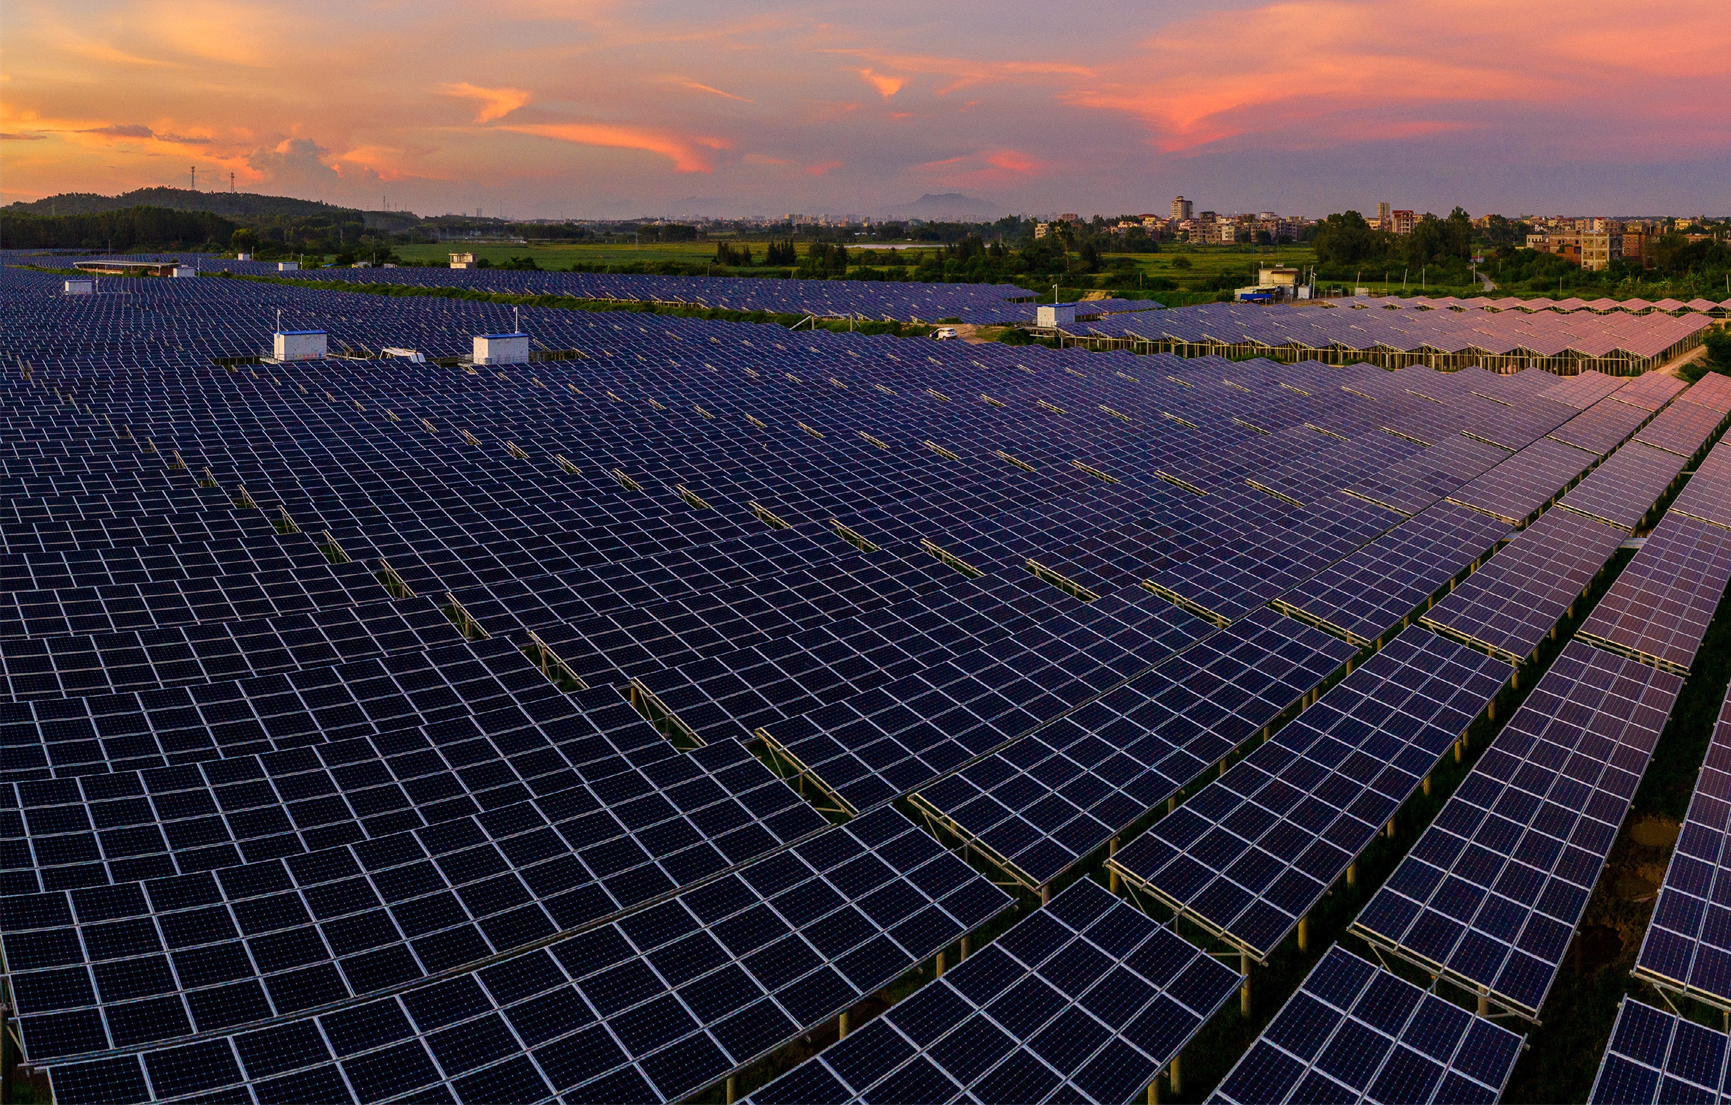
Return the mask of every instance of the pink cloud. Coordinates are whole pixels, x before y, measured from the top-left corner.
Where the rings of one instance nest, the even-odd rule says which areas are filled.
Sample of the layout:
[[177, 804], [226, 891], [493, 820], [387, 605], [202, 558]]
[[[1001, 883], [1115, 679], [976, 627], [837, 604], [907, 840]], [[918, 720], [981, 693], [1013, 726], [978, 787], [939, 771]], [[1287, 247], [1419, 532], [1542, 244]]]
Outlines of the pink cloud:
[[1015, 150], [1006, 149], [992, 152], [986, 156], [986, 162], [993, 168], [1015, 173], [1030, 174], [1040, 171], [1043, 167], [1042, 163], [1030, 156]]
[[842, 166], [843, 162], [836, 160], [830, 160], [808, 166], [804, 171], [808, 175], [821, 177]]
[[714, 169], [705, 147], [711, 150], [726, 148], [727, 142], [710, 138], [691, 138], [652, 129], [609, 124], [563, 123], [559, 124], [511, 124], [498, 129], [539, 136], [580, 145], [645, 151], [665, 156], [673, 162], [675, 170], [682, 173], [709, 173]]
[[[1500, 104], [1529, 109], [1597, 105], [1615, 115], [1654, 110], [1653, 81], [1661, 75], [1727, 73], [1731, 35], [1717, 0], [1683, 0], [1643, 14], [1660, 25], [1643, 22], [1639, 45], [1630, 39], [1626, 6], [1613, 0], [1577, 0], [1565, 21], [1540, 5], [1511, 5], [1501, 0], [1275, 0], [1253, 9], [1201, 14], [1144, 39], [1135, 51], [1101, 65], [1092, 79], [1069, 84], [1057, 93], [1061, 103], [1129, 115], [1146, 124], [1154, 147], [1167, 152], [1187, 151], [1244, 135], [1285, 146], [1419, 136], [1494, 122]], [[1731, 110], [1722, 97], [1717, 110]]]
[[917, 166], [921, 170], [938, 173], [937, 181], [960, 186], [974, 186], [1007, 183], [1018, 179], [1038, 176], [1048, 169], [1049, 165], [1030, 155], [1018, 150], [1003, 148], [927, 162]]
[[505, 116], [528, 103], [532, 97], [529, 92], [513, 88], [486, 88], [463, 82], [441, 85], [440, 92], [445, 95], [477, 100], [481, 103], [474, 122], [485, 123]]
[[868, 67], [857, 71], [864, 80], [875, 88], [885, 100], [896, 95], [905, 84], [903, 78], [877, 73]]
[[754, 100], [691, 80], [683, 78], [671, 78], [669, 82], [677, 86], [748, 104], [754, 104]]

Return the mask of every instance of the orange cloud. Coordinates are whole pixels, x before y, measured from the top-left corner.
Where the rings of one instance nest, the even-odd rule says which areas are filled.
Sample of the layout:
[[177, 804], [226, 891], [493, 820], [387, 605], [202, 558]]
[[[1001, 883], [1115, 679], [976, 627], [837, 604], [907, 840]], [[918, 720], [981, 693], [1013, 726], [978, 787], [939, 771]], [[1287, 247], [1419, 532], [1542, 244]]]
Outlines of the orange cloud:
[[916, 167], [921, 170], [936, 173], [936, 181], [959, 186], [974, 186], [1011, 183], [1023, 178], [1038, 176], [1048, 168], [1048, 164], [1030, 155], [1014, 149], [1003, 148], [927, 162]]
[[749, 104], [754, 104], [754, 100], [684, 78], [672, 78], [671, 83], [681, 87], [710, 94], [727, 99]]
[[813, 176], [823, 176], [842, 166], [843, 162], [835, 160], [830, 160], [808, 166], [805, 170], [806, 174]]
[[563, 124], [512, 124], [498, 129], [544, 137], [580, 145], [638, 150], [659, 154], [672, 160], [676, 171], [686, 173], [714, 171], [709, 156], [702, 147], [717, 149], [726, 148], [727, 142], [709, 138], [690, 138], [649, 129], [607, 124], [567, 123]]
[[[1665, 56], [1657, 62], [1651, 50], [1629, 48], [1626, 7], [1613, 0], [1577, 0], [1565, 22], [1538, 5], [1510, 5], [1502, 0], [1275, 0], [1250, 11], [1212, 12], [1183, 21], [1143, 41], [1135, 53], [1100, 68], [1095, 78], [1059, 91], [1063, 104], [1133, 115], [1150, 127], [1153, 145], [1164, 151], [1185, 151], [1245, 134], [1309, 134], [1312, 140], [1347, 142], [1422, 135], [1494, 121], [1478, 115], [1478, 105], [1509, 104], [1537, 107], [1598, 102], [1612, 107], [1620, 85], [1634, 103], [1649, 100], [1654, 78], [1693, 71], [1696, 76], [1731, 72], [1724, 57], [1731, 40], [1716, 0], [1684, 0], [1647, 14], [1665, 25], [1643, 25], [1642, 38]], [[1453, 119], [1429, 119], [1427, 112], [1449, 112]], [[1720, 30], [1700, 34], [1711, 23]]]
[[464, 82], [441, 85], [439, 91], [444, 95], [477, 100], [481, 103], [474, 122], [484, 123], [507, 115], [528, 103], [532, 94], [522, 90], [513, 88], [488, 89]]
[[904, 80], [898, 77], [877, 73], [869, 68], [857, 70], [861, 77], [874, 87], [884, 99], [893, 98], [905, 84]]
[[1043, 164], [1030, 156], [1015, 150], [1006, 149], [989, 153], [984, 160], [993, 168], [1021, 174], [1034, 174], [1043, 168]]

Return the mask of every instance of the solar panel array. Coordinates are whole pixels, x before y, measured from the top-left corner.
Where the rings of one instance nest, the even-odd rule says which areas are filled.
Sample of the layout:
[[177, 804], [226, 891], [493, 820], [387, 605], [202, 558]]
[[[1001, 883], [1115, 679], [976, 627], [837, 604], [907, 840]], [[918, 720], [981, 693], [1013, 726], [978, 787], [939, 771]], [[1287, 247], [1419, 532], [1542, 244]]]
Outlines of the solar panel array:
[[1731, 871], [1727, 871], [1726, 839], [1731, 827], [1731, 704], [1729, 692], [1720, 713], [1635, 966], [1635, 973], [1661, 987], [1695, 997], [1721, 1007], [1731, 1006], [1731, 941], [1726, 938], [1727, 908], [1723, 901], [1731, 890]]
[[1505, 523], [1445, 502], [1432, 507], [1310, 579], [1276, 602], [1277, 608], [1330, 629], [1356, 645], [1370, 645], [1404, 624], [1410, 615], [1449, 586], [1459, 576], [1474, 569], [1511, 534]]
[[1500, 464], [1474, 479], [1448, 497], [1449, 501], [1506, 522], [1512, 526], [1522, 526], [1593, 466], [1596, 458], [1593, 454], [1547, 439], [1523, 449], [1506, 463]]
[[[220, 272], [332, 282], [447, 288], [505, 294], [559, 296], [608, 302], [673, 304], [748, 312], [762, 311], [839, 318], [934, 321], [953, 318], [966, 322], [1011, 322], [1034, 317], [1031, 302], [1036, 293], [1011, 285], [846, 280], [709, 277], [511, 270], [503, 268], [393, 267], [346, 268], [332, 267], [281, 274], [275, 263], [187, 256], [183, 259], [205, 273]], [[1117, 310], [1144, 310], [1160, 306], [1154, 301], [1115, 301]]]
[[1209, 768], [1303, 700], [1358, 651], [1343, 641], [1264, 610], [1203, 641], [1149, 672], [1019, 743], [979, 760], [913, 796], [913, 804], [1025, 887], [1043, 887], [1200, 777]]
[[1675, 512], [1668, 513], [1579, 629], [1581, 637], [1610, 650], [1629, 655], [1678, 674], [1688, 673], [1731, 577], [1731, 529]]
[[1295, 994], [1207, 1100], [1222, 1105], [1323, 1102], [1480, 1102], [1486, 1105], [1497, 1101], [1521, 1051], [1521, 1037], [1336, 946], [1327, 951]]
[[1681, 685], [1681, 678], [1574, 641], [1562, 652], [1410, 853], [1352, 925], [1352, 931], [1534, 1018], [1545, 1000]]
[[1510, 296], [1495, 298], [1476, 296], [1463, 299], [1455, 297], [1387, 296], [1371, 298], [1367, 304], [1358, 298], [1340, 304], [1322, 300], [1319, 305], [1370, 308], [1424, 310], [1459, 310], [1472, 307], [1503, 311], [1575, 313], [1582, 311], [1602, 313], [1619, 311], [1640, 314], [1656, 311], [1665, 313], [1706, 312], [1731, 307], [1731, 300], [1716, 302], [1699, 297], [1686, 303], [1669, 298], [1658, 301], [1650, 301], [1637, 297], [1619, 300], [1606, 297], [1585, 301], [1575, 297], [1557, 300], [1546, 297], [1525, 298]]
[[[164, 1044], [186, 1020], [173, 1004], [148, 999], [104, 1008], [110, 1036], [148, 1045], [139, 1052], [55, 1067], [55, 1089], [67, 1099], [147, 1100], [214, 1091], [245, 1100], [371, 1101], [407, 1094], [475, 1100], [540, 1100], [572, 1089], [583, 1100], [677, 1100], [869, 994], [1010, 902], [895, 812], [885, 810], [639, 913], [462, 974], [367, 1002], [229, 1034], [220, 1029], [264, 1016], [267, 1008], [234, 985], [186, 999], [204, 1034], [197, 1042]], [[189, 961], [218, 976], [233, 960], [213, 938], [282, 919], [281, 896], [221, 912], [197, 886], [178, 883], [149, 892], [175, 895], [179, 911], [158, 916], [158, 930], [182, 949], [172, 955], [177, 973]], [[303, 902], [316, 916], [352, 908], [371, 894], [359, 869]], [[148, 986], [152, 973], [133, 959], [131, 968], [95, 972], [100, 988]], [[60, 1015], [65, 1046], [94, 1043], [72, 1035], [74, 1029], [101, 1030], [75, 1011]], [[287, 940], [247, 939], [253, 956], [290, 954]], [[302, 981], [289, 1012], [330, 1002]], [[89, 945], [92, 931], [136, 932], [113, 919], [78, 929]], [[101, 919], [125, 915], [111, 895], [93, 908]], [[64, 951], [66, 940], [49, 938], [31, 948], [39, 954]], [[77, 994], [63, 971], [54, 985], [63, 1002]]]
[[1477, 307], [1436, 311], [1342, 311], [1232, 304], [1208, 304], [1160, 311], [1113, 315], [1064, 329], [1074, 336], [1198, 345], [1241, 345], [1271, 349], [1286, 347], [1316, 351], [1340, 349], [1362, 352], [1384, 349], [1407, 353], [1465, 354], [1468, 358], [1522, 354], [1542, 359], [1570, 354], [1584, 358], [1627, 357], [1649, 360], [1700, 342], [1700, 334], [1713, 324], [1704, 314], [1579, 314], [1500, 312]]
[[[1629, 423], [1621, 386], [1528, 373], [1392, 374], [1376, 368], [927, 343], [681, 319], [526, 309], [540, 358], [527, 366], [435, 365], [367, 358], [387, 344], [449, 356], [508, 318], [497, 304], [399, 299], [219, 280], [106, 282], [103, 295], [64, 299], [48, 274], [0, 271], [13, 367], [0, 382], [0, 691], [0, 924], [26, 1055], [65, 1102], [98, 1097], [672, 1099], [695, 1095], [860, 1002], [1002, 913], [1010, 899], [937, 842], [955, 842], [1026, 887], [1046, 887], [1152, 815], [1234, 749], [1297, 713], [1270, 741], [1113, 859], [1146, 890], [1167, 879], [1130, 862], [1196, 821], [1214, 883], [1185, 908], [1249, 950], [1269, 948], [1346, 866], [1507, 678], [1501, 662], [1412, 626], [1319, 697], [1338, 673], [1503, 538], [1510, 524], [1440, 501], [1506, 463], [1539, 509], [1600, 454], [1542, 437]], [[846, 1095], [883, 1098], [891, 1085], [987, 1097], [1020, 1078], [1050, 1094], [1118, 1101], [1139, 1091], [1238, 984], [1238, 975], [1084, 881], [817, 1063]], [[357, 359], [252, 364], [279, 308]], [[1373, 609], [1307, 605], [1306, 580], [1335, 570], [1327, 595], [1385, 565]], [[1035, 982], [1066, 997], [1054, 1020], [1011, 1024], [1003, 1000], [1030, 1018]], [[888, 806], [907, 797], [937, 838]]]
[[[1621, 449], [1561, 498], [1559, 505], [1569, 510], [1634, 531], [1649, 517], [1653, 506], [1674, 485], [1688, 463], [1685, 457], [1637, 442], [1633, 446]], [[1682, 409], [1680, 404], [1670, 409]]]
[[1087, 879], [1079, 881], [986, 948], [853, 1034], [759, 1090], [748, 1099], [761, 1105], [848, 1101], [989, 1102], [1011, 1103], [1057, 1101], [1124, 1102], [1135, 1098], [1238, 987], [1241, 976]]
[[[1698, 485], [1693, 478], [1647, 541], [1408, 855], [1351, 927], [1371, 943], [1525, 1017], [1537, 1017], [1683, 683], [1683, 677], [1731, 576], [1713, 525], [1680, 512], [1680, 503], [1712, 503], [1716, 488], [1711, 479]], [[1711, 805], [1716, 774], [1705, 771], [1696, 797], [1708, 821], [1671, 866], [1680, 884], [1647, 946], [1642, 970], [1680, 990], [1689, 987], [1703, 896], [1708, 891], [1698, 853], [1713, 846]], [[1700, 957], [1702, 977], [1716, 977], [1712, 951]], [[1730, 454], [1721, 444], [1700, 470]], [[1636, 441], [1624, 450], [1648, 448]]]
[[1485, 649], [1513, 664], [1529, 658], [1553, 627], [1577, 601], [1628, 535], [1626, 531], [1570, 511], [1551, 511], [1521, 533], [1483, 567], [1422, 616], [1422, 624]]
[[1620, 1004], [1613, 1030], [1588, 1100], [1596, 1105], [1654, 1105], [1661, 1102], [1722, 1100], [1726, 1095], [1727, 1035], [1625, 996]]
[[[1536, 1019], [1681, 684], [1675, 677], [1578, 642], [1570, 643], [1422, 837], [1350, 928], [1374, 947], [1478, 996], [1479, 1017], [1447, 1007], [1455, 1019], [1485, 1026], [1489, 1006]], [[1300, 1028], [1317, 1021], [1313, 999], [1300, 991], [1217, 1091], [1222, 1100], [1311, 1100], [1494, 1100], [1498, 1093], [1482, 1087], [1441, 1092], [1437, 1080], [1409, 1080], [1401, 1069], [1384, 1085], [1366, 1091], [1367, 1068], [1356, 1053], [1382, 1054], [1387, 1045], [1366, 1034], [1355, 1048], [1338, 1048], [1324, 1060], [1362, 1075], [1347, 1091], [1305, 1070], [1317, 1039]], [[1672, 970], [1687, 970], [1689, 937], [1665, 931], [1648, 944], [1665, 950]], [[1653, 490], [1636, 490], [1627, 502], [1606, 491], [1597, 499], [1625, 511], [1647, 509]], [[1711, 850], [1717, 837], [1695, 837], [1696, 850]], [[1699, 920], [1702, 911], [1683, 906], [1672, 914]], [[1690, 885], [1698, 894], [1708, 892], [1697, 870]], [[1711, 952], [1701, 958], [1707, 971], [1715, 961]], [[1337, 946], [1327, 957], [1345, 956]]]
[[1408, 628], [1303, 713], [1172, 814], [1120, 850], [1109, 863], [1131, 883], [1262, 962], [1347, 869], [1508, 681], [1513, 671], [1503, 662], [1415, 627]]

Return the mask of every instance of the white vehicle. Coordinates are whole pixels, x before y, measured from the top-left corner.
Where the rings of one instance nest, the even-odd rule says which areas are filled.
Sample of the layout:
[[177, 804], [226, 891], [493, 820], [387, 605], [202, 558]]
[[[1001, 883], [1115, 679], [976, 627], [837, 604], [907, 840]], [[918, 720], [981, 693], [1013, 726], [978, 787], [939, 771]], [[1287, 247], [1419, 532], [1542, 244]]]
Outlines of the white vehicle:
[[959, 338], [959, 334], [954, 327], [944, 326], [936, 329], [932, 335], [933, 339], [941, 341], [946, 340], [955, 340]]

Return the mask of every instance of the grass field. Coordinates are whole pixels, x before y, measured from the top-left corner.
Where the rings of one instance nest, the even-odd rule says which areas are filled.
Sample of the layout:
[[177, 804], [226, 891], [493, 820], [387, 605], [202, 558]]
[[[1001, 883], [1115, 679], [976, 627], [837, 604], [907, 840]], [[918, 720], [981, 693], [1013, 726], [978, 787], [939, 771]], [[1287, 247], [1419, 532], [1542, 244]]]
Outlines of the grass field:
[[[1254, 282], [1256, 269], [1265, 263], [1305, 268], [1315, 263], [1315, 252], [1304, 245], [1256, 246], [1195, 246], [1169, 242], [1160, 254], [1106, 254], [1107, 271], [1088, 276], [1083, 289], [1060, 283], [1060, 299], [1072, 299], [1101, 286], [1100, 276], [1121, 294], [1148, 296], [1173, 306], [1215, 300], [1217, 279], [1230, 275], [1241, 285]], [[444, 262], [452, 252], [468, 252], [497, 266], [526, 255], [546, 270], [565, 270], [576, 264], [587, 266], [664, 262], [705, 265], [715, 256], [715, 240], [666, 243], [579, 243], [453, 242], [396, 246], [397, 255], [407, 261]], [[1408, 281], [1405, 294], [1457, 295], [1463, 297], [1479, 294], [1477, 287], [1422, 283], [1417, 273]], [[1401, 273], [1363, 273], [1362, 285], [1377, 294], [1402, 294]], [[931, 243], [894, 244], [897, 257], [911, 269], [924, 255], [941, 248]], [[881, 265], [887, 258], [885, 249], [853, 250], [854, 265]], [[1022, 277], [1019, 285], [1049, 297], [1053, 281], [1047, 277]], [[760, 262], [767, 252], [768, 239], [729, 239], [729, 243], [748, 247]], [[1148, 284], [1165, 279], [1177, 284], [1177, 291]], [[1129, 260], [1134, 267], [1114, 273], [1111, 268]], [[729, 275], [726, 270], [716, 269], [716, 275]]]

